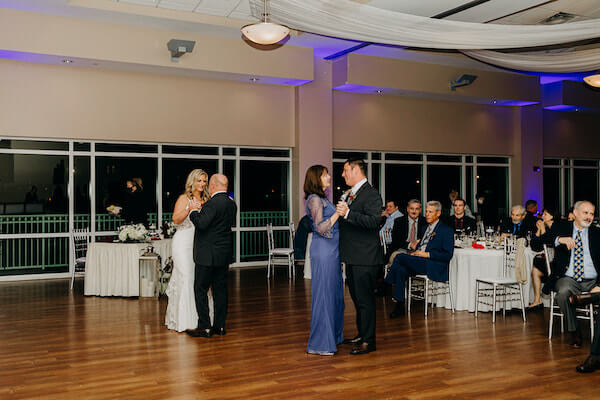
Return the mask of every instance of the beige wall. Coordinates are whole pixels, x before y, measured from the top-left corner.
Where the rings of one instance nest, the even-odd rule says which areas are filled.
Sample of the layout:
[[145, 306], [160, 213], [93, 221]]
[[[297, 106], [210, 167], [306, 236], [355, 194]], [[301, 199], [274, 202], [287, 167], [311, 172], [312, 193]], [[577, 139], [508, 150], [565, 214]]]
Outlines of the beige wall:
[[163, 75], [91, 69], [28, 63], [0, 59], [0, 135], [10, 136], [122, 140], [164, 142], [268, 146], [294, 146], [294, 91], [293, 87], [209, 80]]
[[[456, 67], [404, 60], [353, 54], [348, 54], [347, 59], [347, 83], [375, 87], [395, 89], [422, 93], [468, 98], [515, 100], [540, 101], [539, 77], [501, 72], [469, 69], [462, 67]], [[449, 88], [449, 82], [466, 73], [477, 76], [476, 80], [467, 87], [461, 87], [453, 91]]]
[[543, 115], [544, 137], [544, 157], [600, 158], [600, 135], [598, 135], [600, 119], [599, 115], [573, 112], [563, 112], [544, 110]]
[[512, 141], [515, 133], [520, 127], [518, 108], [488, 106], [475, 104], [400, 97], [357, 94], [335, 91], [333, 98], [333, 147], [337, 149], [351, 149], [401, 151], [513, 155]]

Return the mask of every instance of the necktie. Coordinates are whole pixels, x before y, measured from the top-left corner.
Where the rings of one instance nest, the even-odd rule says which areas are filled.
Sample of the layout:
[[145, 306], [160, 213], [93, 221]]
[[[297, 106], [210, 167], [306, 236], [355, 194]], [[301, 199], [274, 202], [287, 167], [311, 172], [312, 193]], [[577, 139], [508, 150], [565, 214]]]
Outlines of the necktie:
[[411, 243], [415, 241], [416, 239], [416, 221], [413, 221], [412, 225], [410, 230], [409, 237], [408, 241]]
[[419, 245], [419, 250], [426, 250], [427, 244], [430, 239], [432, 231], [431, 226], [430, 224], [424, 234], [422, 239]]
[[574, 250], [574, 268], [573, 277], [576, 281], [581, 282], [584, 277], [584, 256], [583, 245], [581, 236], [581, 232], [579, 229], [576, 234], [575, 240], [576, 246]]

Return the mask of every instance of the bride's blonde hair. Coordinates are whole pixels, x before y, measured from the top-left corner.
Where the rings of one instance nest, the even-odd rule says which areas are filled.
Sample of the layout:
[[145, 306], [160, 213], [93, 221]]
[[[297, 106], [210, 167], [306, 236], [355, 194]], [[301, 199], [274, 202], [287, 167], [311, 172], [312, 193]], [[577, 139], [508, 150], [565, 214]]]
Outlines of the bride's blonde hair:
[[186, 180], [184, 194], [190, 199], [194, 198], [193, 197], [194, 186], [202, 176], [206, 176], [207, 183], [202, 193], [201, 194], [201, 198], [202, 202], [207, 202], [210, 198], [210, 194], [208, 190], [208, 179], [209, 179], [208, 175], [204, 170], [200, 169], [193, 169], [189, 174]]

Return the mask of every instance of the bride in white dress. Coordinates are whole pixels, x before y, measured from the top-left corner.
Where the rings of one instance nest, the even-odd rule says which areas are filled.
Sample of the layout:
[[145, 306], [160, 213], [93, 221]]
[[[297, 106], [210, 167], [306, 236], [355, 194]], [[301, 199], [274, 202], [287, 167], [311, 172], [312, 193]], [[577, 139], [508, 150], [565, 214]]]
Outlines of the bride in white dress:
[[[194, 226], [189, 217], [189, 212], [193, 209], [199, 209], [210, 197], [207, 188], [208, 174], [200, 169], [195, 169], [188, 175], [185, 186], [185, 192], [179, 196], [174, 208], [173, 221], [178, 226], [172, 241], [172, 255], [174, 264], [172, 273], [166, 293], [169, 299], [165, 318], [165, 323], [169, 329], [179, 332], [197, 328], [198, 320], [195, 301], [194, 287], [195, 265], [193, 257]], [[214, 308], [213, 304], [212, 293], [209, 291], [209, 309], [211, 322], [213, 320]]]

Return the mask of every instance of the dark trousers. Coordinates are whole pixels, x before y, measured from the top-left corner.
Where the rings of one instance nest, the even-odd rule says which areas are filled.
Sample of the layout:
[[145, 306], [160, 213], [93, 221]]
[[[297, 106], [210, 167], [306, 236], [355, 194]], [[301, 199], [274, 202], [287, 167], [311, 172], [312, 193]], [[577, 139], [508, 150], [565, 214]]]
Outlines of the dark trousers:
[[356, 323], [359, 335], [363, 341], [374, 346], [376, 342], [375, 338], [376, 318], [375, 288], [378, 270], [378, 266], [369, 266], [347, 265], [346, 273], [350, 294], [356, 310]]
[[600, 359], [600, 317], [596, 316], [594, 330], [594, 336], [591, 347], [590, 351], [590, 355], [597, 359]]
[[581, 282], [577, 282], [574, 278], [564, 276], [556, 281], [555, 290], [556, 291], [555, 300], [559, 306], [561, 311], [564, 315], [567, 323], [567, 331], [573, 332], [578, 330], [578, 325], [576, 317], [575, 307], [569, 303], [569, 298], [571, 294], [579, 294], [582, 292], [589, 291], [597, 284], [595, 279], [584, 280]]
[[214, 309], [214, 327], [217, 329], [226, 327], [225, 325], [228, 303], [227, 287], [228, 265], [222, 266], [207, 266], [196, 264], [195, 269], [195, 279], [194, 286], [196, 307], [198, 315], [198, 329], [207, 329], [211, 328], [209, 312], [207, 292], [212, 287], [213, 291]]
[[406, 281], [409, 276], [413, 276], [419, 274], [426, 274], [426, 259], [406, 254], [398, 254], [394, 259], [394, 260], [386, 278], [387, 283], [394, 285], [394, 292], [393, 297], [400, 302], [405, 302], [405, 291]]

